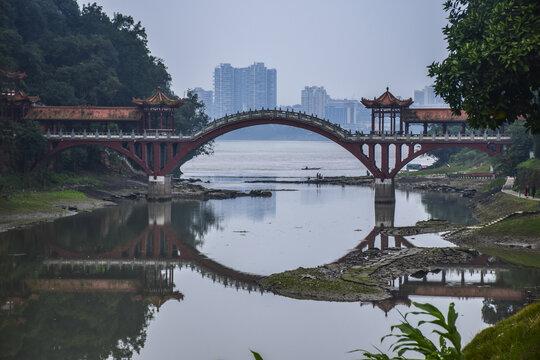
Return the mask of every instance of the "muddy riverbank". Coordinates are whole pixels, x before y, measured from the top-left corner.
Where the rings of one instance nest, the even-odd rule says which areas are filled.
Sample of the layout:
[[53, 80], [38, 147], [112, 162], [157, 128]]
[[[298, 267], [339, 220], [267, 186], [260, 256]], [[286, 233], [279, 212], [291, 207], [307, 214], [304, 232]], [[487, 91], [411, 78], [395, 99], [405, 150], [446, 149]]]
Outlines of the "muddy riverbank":
[[[45, 192], [36, 193], [31, 191], [12, 196], [9, 200], [4, 199], [0, 200], [0, 207], [8, 207], [12, 205], [9, 201], [23, 203], [9, 211], [1, 211], [0, 216], [0, 232], [18, 228], [28, 227], [39, 223], [53, 221], [59, 218], [75, 215], [80, 212], [90, 211], [109, 206], [115, 206], [119, 201], [128, 200], [146, 199], [146, 183], [141, 179], [134, 179], [119, 177], [112, 177], [106, 176], [101, 185], [79, 185], [65, 186]], [[183, 181], [173, 184], [173, 199], [180, 200], [199, 200], [203, 201], [213, 199], [230, 199], [240, 197], [271, 197], [272, 193], [267, 190], [253, 190], [245, 192], [239, 191], [207, 188], [201, 185]], [[37, 206], [25, 205], [26, 199], [33, 194], [50, 194], [55, 193], [54, 199], [43, 195], [43, 199]], [[63, 191], [75, 191], [79, 193], [78, 198], [62, 197]]]

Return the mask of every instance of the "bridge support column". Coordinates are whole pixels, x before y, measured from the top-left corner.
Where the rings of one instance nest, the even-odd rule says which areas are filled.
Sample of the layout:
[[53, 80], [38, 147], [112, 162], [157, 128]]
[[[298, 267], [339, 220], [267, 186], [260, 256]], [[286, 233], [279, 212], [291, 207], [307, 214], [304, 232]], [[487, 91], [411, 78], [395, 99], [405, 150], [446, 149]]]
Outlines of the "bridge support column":
[[393, 177], [392, 179], [377, 179], [376, 177], [374, 187], [375, 185], [375, 203], [379, 204], [390, 203], [395, 203], [395, 190]]
[[172, 181], [171, 183], [172, 175], [166, 175], [164, 176], [150, 176], [149, 181], [147, 195], [147, 199], [151, 201], [161, 201], [170, 200], [172, 197]]

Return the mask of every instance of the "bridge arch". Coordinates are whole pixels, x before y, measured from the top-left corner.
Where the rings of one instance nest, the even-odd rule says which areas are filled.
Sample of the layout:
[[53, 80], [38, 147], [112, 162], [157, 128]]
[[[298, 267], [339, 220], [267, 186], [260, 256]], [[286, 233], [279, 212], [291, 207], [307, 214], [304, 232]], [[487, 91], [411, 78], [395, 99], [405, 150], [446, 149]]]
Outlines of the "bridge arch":
[[373, 173], [377, 171], [376, 167], [371, 162], [361, 151], [359, 145], [345, 139], [352, 135], [349, 131], [342, 128], [338, 125], [311, 115], [301, 113], [278, 110], [264, 110], [239, 113], [233, 115], [229, 115], [214, 121], [194, 135], [194, 139], [190, 143], [186, 143], [180, 151], [162, 171], [169, 172], [190, 153], [199, 147], [220, 136], [238, 129], [255, 126], [268, 124], [289, 126], [304, 129], [318, 134], [330, 140], [339, 145], [350, 153], [356, 158]]
[[49, 148], [44, 156], [33, 165], [34, 168], [39, 163], [50, 160], [54, 156], [66, 150], [77, 147], [96, 146], [105, 147], [116, 151], [134, 161], [142, 170], [148, 174], [152, 172], [151, 167], [146, 163], [146, 159], [137, 156], [134, 151], [130, 151], [130, 148], [125, 148], [121, 142], [106, 142], [95, 140], [87, 140], [82, 142], [64, 141], [60, 141], [56, 144], [50, 143]]

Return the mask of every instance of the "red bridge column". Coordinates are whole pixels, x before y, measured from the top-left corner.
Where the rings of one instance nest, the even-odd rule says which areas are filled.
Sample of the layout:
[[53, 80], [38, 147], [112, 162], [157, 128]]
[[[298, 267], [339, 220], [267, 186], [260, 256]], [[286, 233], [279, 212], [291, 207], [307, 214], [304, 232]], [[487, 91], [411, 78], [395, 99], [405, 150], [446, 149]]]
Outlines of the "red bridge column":
[[389, 144], [387, 143], [382, 143], [384, 144], [380, 144], [381, 148], [381, 171], [386, 177], [389, 173], [389, 153], [388, 155], [389, 149]]

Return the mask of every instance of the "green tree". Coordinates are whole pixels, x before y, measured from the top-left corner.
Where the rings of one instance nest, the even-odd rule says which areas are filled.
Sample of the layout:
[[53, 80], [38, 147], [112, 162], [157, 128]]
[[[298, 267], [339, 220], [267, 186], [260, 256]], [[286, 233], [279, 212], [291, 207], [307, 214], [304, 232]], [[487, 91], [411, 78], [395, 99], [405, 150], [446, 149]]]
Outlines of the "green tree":
[[435, 91], [442, 96], [456, 114], [463, 110], [468, 114], [470, 125], [475, 128], [488, 128], [495, 129], [505, 122], [513, 122], [522, 116], [526, 121], [526, 127], [536, 133], [540, 132], [540, 5], [537, 0], [447, 0], [443, 7], [449, 14], [449, 23], [443, 30], [448, 46], [449, 55], [444, 61], [432, 63], [429, 67], [429, 75], [435, 78]]
[[534, 148], [534, 150], [533, 148], [535, 158], [539, 158], [540, 160], [540, 134], [537, 134], [533, 136]]
[[27, 171], [44, 153], [46, 147], [46, 143], [40, 126], [37, 122], [31, 121], [25, 121], [27, 122], [20, 123], [15, 126], [15, 142], [17, 151], [16, 152], [18, 156], [14, 159], [17, 163], [19, 170], [23, 172]]
[[494, 161], [495, 165], [495, 170], [500, 172], [505, 175], [514, 176], [516, 173], [517, 166], [522, 162], [527, 160], [533, 145], [532, 137], [529, 132], [521, 122], [516, 122], [507, 129], [506, 133], [512, 137], [512, 144], [507, 147], [503, 154], [496, 157]]

